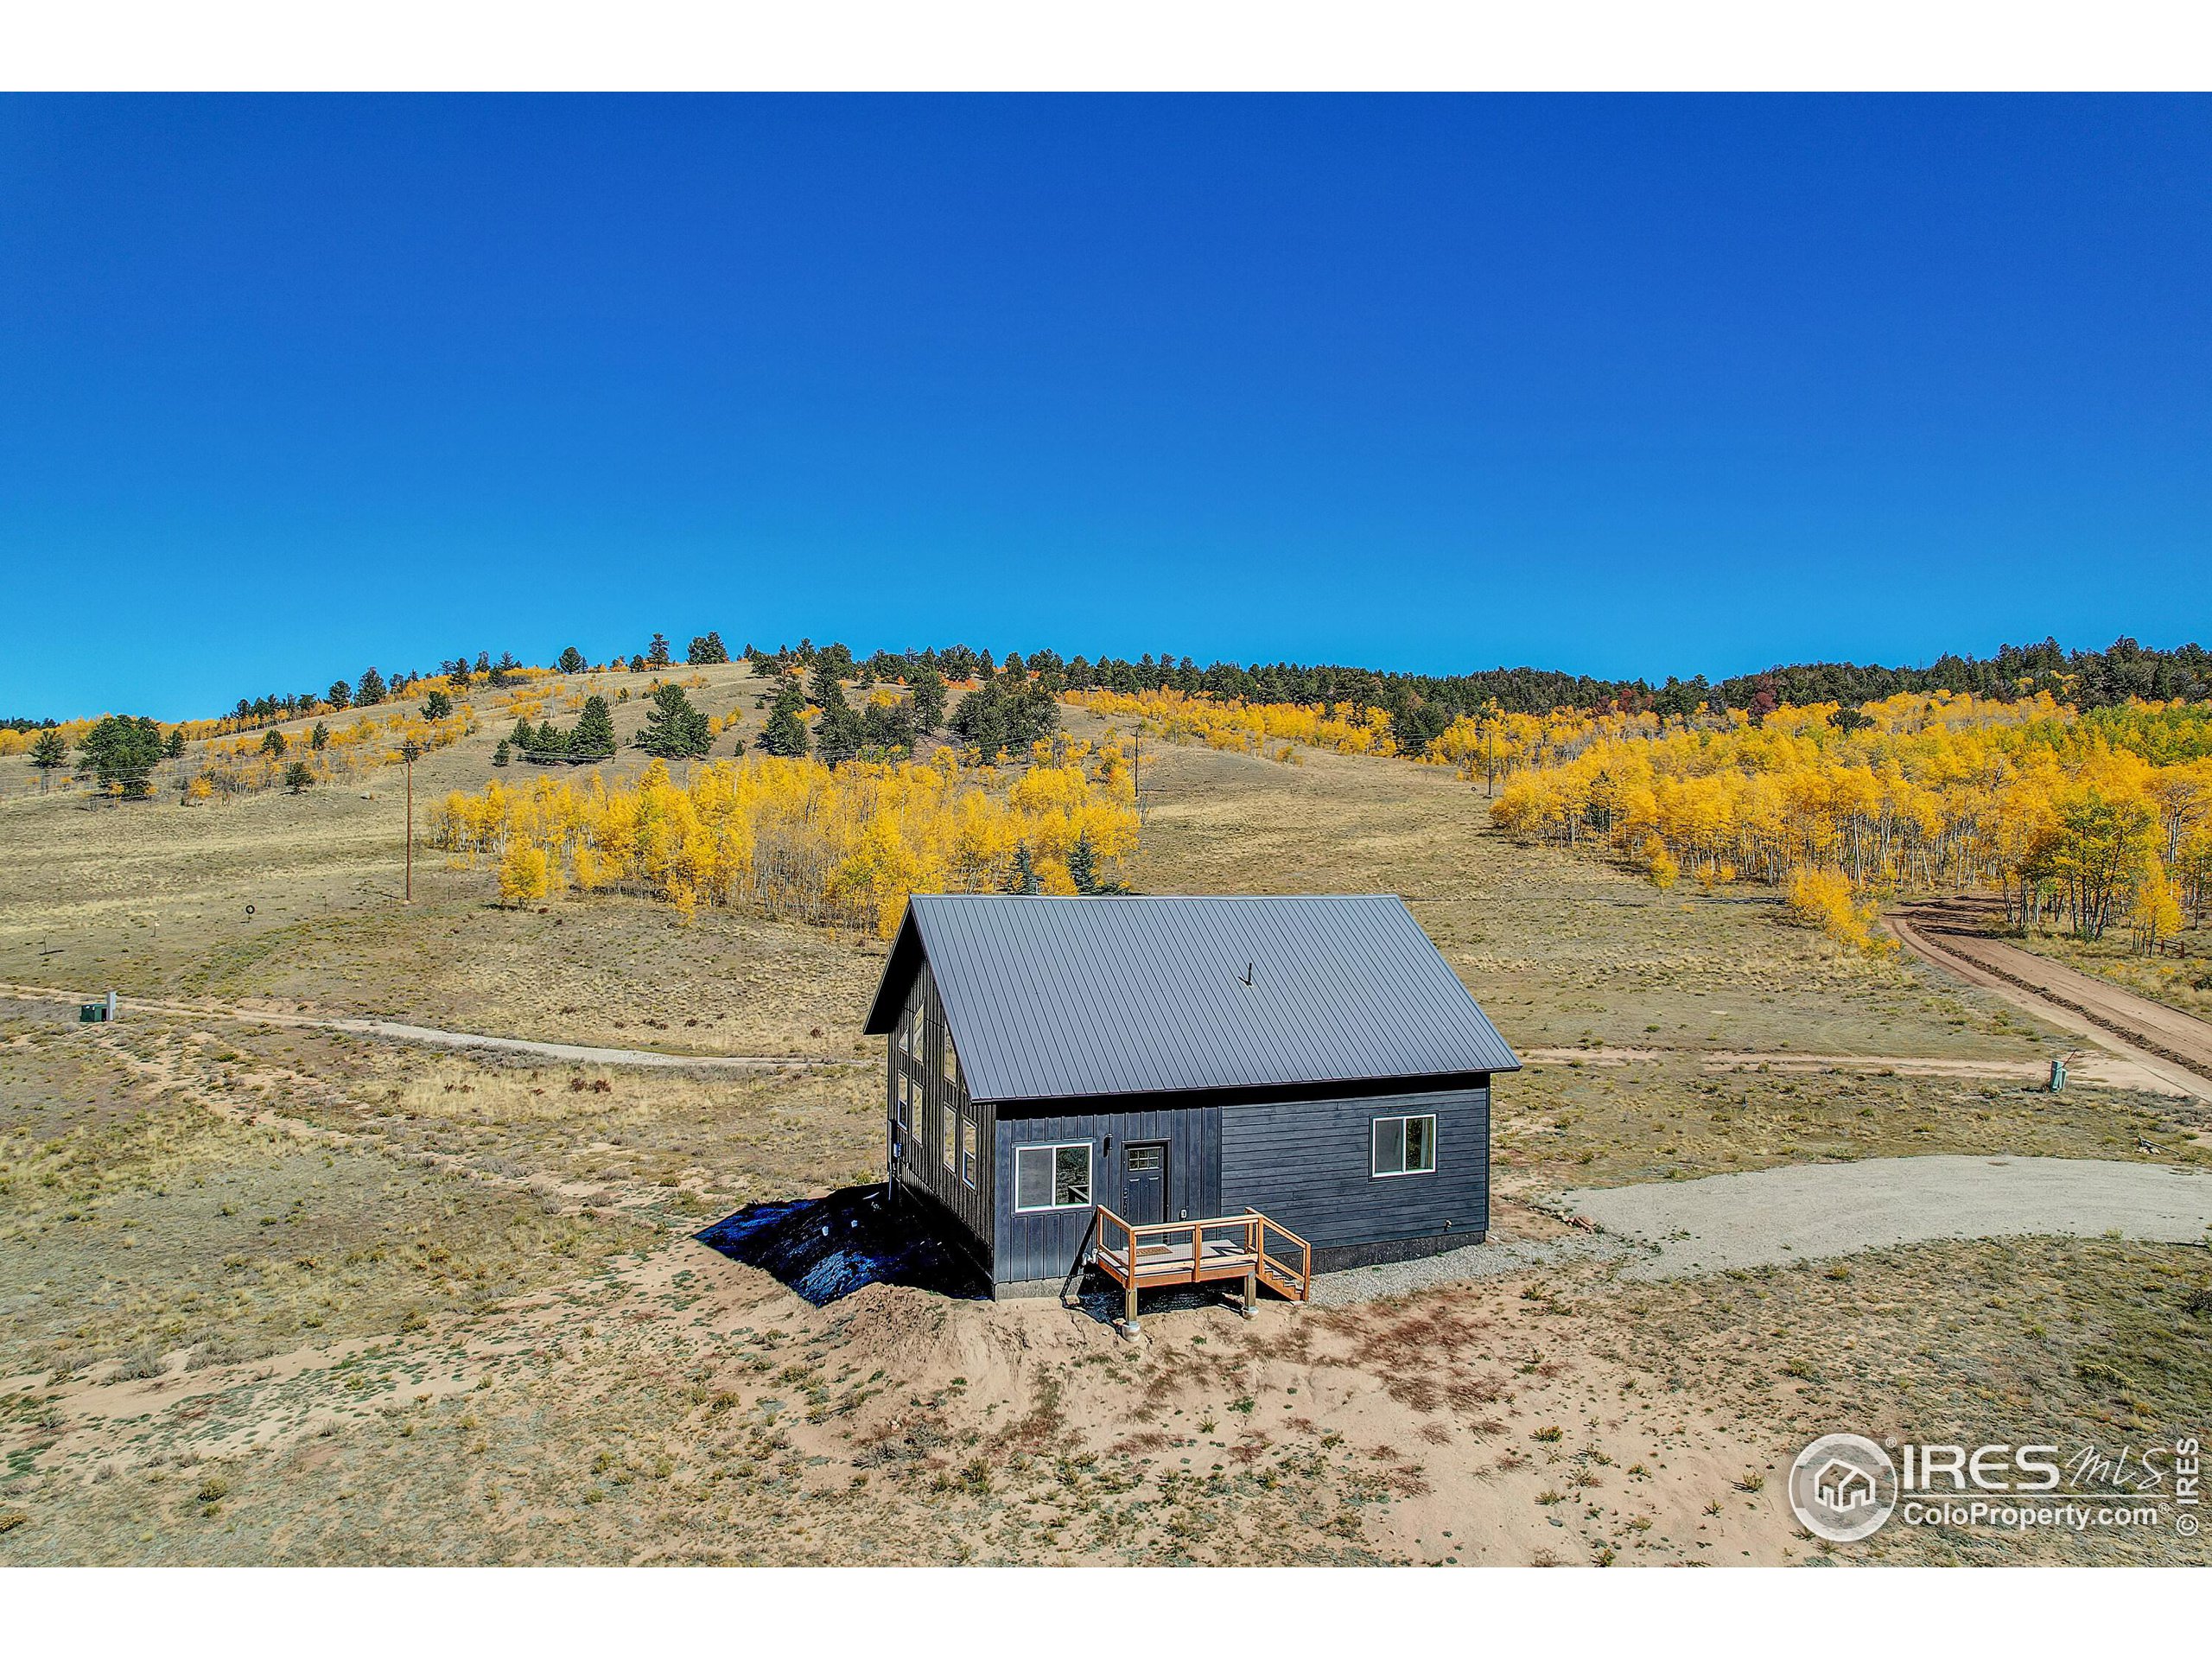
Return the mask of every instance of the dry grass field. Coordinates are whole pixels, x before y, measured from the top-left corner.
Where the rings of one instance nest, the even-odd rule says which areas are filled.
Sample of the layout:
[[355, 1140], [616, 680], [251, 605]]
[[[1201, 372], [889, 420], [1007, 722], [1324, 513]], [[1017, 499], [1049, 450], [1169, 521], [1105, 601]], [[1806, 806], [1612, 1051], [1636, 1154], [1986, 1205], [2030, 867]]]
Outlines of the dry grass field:
[[[2203, 1425], [2212, 1263], [2201, 1248], [2038, 1239], [1916, 1246], [1813, 1265], [1644, 1285], [1578, 1255], [1542, 1203], [1557, 1190], [1817, 1160], [1941, 1151], [2212, 1162], [2187, 1103], [2094, 1084], [2051, 1096], [2018, 1078], [2072, 1041], [1911, 963], [1845, 956], [1758, 894], [1664, 893], [1590, 861], [1516, 848], [1488, 830], [1479, 792], [1433, 768], [1313, 752], [1298, 764], [1147, 744], [1142, 891], [1401, 891], [1531, 1067], [1497, 1086], [1498, 1237], [1523, 1240], [1537, 1266], [1369, 1304], [1148, 1314], [1142, 1346], [1049, 1302], [986, 1306], [879, 1287], [819, 1311], [690, 1236], [741, 1204], [826, 1191], [880, 1167], [874, 1052], [856, 1031], [881, 953], [875, 941], [611, 897], [496, 910], [491, 878], [418, 853], [416, 906], [400, 907], [399, 774], [304, 797], [92, 811], [65, 795], [0, 799], [0, 981], [200, 1002], [208, 1010], [84, 1027], [54, 1003], [0, 1003], [0, 1562], [1080, 1561], [1541, 1563], [2190, 1559], [2165, 1536], [2010, 1540], [1892, 1528], [1869, 1547], [1825, 1551], [1796, 1528], [1778, 1490], [1796, 1447], [1827, 1429], [2126, 1443]], [[559, 1041], [859, 1061], [734, 1076], [536, 1063], [217, 1017], [239, 1009], [353, 1014]], [[417, 798], [486, 781], [498, 721], [417, 766]], [[743, 668], [706, 671], [705, 708], [758, 716]]]

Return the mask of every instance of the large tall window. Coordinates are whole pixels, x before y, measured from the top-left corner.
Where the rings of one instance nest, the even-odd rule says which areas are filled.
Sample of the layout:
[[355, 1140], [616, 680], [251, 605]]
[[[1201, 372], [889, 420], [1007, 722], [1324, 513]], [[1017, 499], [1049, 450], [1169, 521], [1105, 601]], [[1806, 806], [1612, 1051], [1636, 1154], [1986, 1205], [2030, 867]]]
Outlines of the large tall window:
[[1014, 1150], [1015, 1212], [1024, 1213], [1087, 1208], [1091, 1205], [1092, 1145], [1088, 1142], [1067, 1144], [1020, 1147]]
[[1377, 1177], [1433, 1173], [1435, 1168], [1436, 1120], [1433, 1114], [1378, 1118], [1373, 1121], [1371, 1173]]

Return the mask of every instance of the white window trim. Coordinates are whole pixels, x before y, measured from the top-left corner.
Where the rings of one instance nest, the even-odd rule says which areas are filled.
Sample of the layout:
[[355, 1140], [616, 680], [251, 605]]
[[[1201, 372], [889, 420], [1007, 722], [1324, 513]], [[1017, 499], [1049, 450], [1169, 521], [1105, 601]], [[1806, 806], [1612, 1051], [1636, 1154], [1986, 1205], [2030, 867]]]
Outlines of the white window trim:
[[[1096, 1148], [1093, 1141], [1020, 1144], [1013, 1148], [1014, 1214], [1062, 1213], [1095, 1208]], [[1079, 1204], [1047, 1204], [1040, 1205], [1023, 1205], [1020, 1201], [1020, 1160], [1025, 1153], [1049, 1153], [1056, 1156], [1060, 1150], [1083, 1148], [1087, 1158], [1086, 1186], [1094, 1197]]]
[[[1393, 1179], [1403, 1176], [1431, 1175], [1436, 1173], [1436, 1113], [1422, 1113], [1379, 1116], [1370, 1120], [1370, 1179]], [[1376, 1131], [1385, 1123], [1395, 1122], [1401, 1124], [1425, 1119], [1428, 1122], [1427, 1149], [1431, 1161], [1426, 1167], [1384, 1172], [1376, 1166]], [[1402, 1156], [1404, 1136], [1401, 1132], [1401, 1152]]]

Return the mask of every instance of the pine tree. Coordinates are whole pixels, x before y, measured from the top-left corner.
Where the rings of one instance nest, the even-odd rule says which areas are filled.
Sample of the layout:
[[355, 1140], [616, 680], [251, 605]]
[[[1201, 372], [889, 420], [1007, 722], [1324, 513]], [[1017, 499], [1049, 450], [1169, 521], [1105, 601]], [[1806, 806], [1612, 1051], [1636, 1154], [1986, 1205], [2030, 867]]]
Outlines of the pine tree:
[[963, 698], [950, 719], [951, 728], [988, 760], [1002, 750], [1018, 753], [1052, 733], [1058, 725], [1058, 704], [1050, 693], [1040, 687], [1001, 678], [988, 681]]
[[280, 757], [286, 752], [287, 740], [281, 731], [271, 728], [265, 734], [260, 747], [263, 752]]
[[372, 664], [360, 676], [353, 696], [354, 704], [363, 707], [373, 706], [385, 701], [387, 695], [385, 682]]
[[315, 783], [315, 774], [308, 763], [302, 760], [290, 762], [284, 774], [284, 784], [288, 790], [295, 795], [301, 794]]
[[164, 747], [164, 753], [167, 758], [173, 760], [181, 760], [186, 751], [186, 741], [181, 726], [170, 729]]
[[1018, 843], [1008, 891], [1018, 894], [1036, 895], [1041, 892], [1040, 883], [1035, 872], [1028, 842], [1025, 840]]
[[587, 698], [575, 728], [568, 739], [567, 757], [573, 761], [604, 760], [613, 756], [617, 744], [608, 705], [604, 696], [594, 695]]
[[314, 751], [321, 752], [327, 748], [330, 737], [329, 728], [325, 722], [318, 721], [310, 732], [310, 746]]
[[687, 651], [687, 664], [693, 665], [711, 665], [727, 664], [730, 658], [718, 632], [710, 632], [708, 635], [692, 638]]
[[448, 696], [442, 690], [434, 689], [426, 695], [423, 709], [425, 718], [435, 721], [449, 717], [453, 711], [453, 704]]
[[68, 745], [58, 731], [48, 728], [41, 732], [34, 741], [30, 751], [30, 764], [40, 771], [42, 794], [48, 789], [52, 771], [68, 764]]
[[1096, 851], [1088, 833], [1080, 833], [1069, 852], [1067, 862], [1071, 877], [1079, 893], [1090, 894], [1098, 892]]
[[324, 699], [334, 710], [342, 710], [347, 707], [352, 698], [352, 691], [348, 683], [342, 678], [333, 682]]
[[920, 733], [933, 732], [944, 724], [946, 706], [946, 690], [944, 680], [936, 669], [925, 666], [916, 671], [909, 678], [911, 704], [915, 726]]
[[564, 648], [560, 655], [556, 664], [560, 672], [565, 675], [573, 675], [582, 672], [586, 666], [585, 659], [575, 647], [570, 645]]
[[810, 742], [806, 727], [799, 714], [804, 701], [795, 682], [784, 678], [759, 743], [765, 753], [790, 758], [804, 757], [809, 751]]
[[834, 766], [856, 758], [865, 737], [863, 723], [832, 680], [828, 700], [818, 699], [822, 711], [813, 734], [817, 756], [824, 765]]
[[511, 740], [503, 738], [496, 745], [492, 764], [499, 767], [505, 767], [510, 764], [511, 748]]
[[707, 716], [691, 705], [683, 688], [671, 683], [660, 684], [652, 694], [652, 708], [648, 710], [645, 727], [638, 740], [639, 747], [664, 759], [688, 758], [706, 753], [712, 741]]
[[658, 668], [670, 666], [671, 660], [670, 645], [664, 636], [657, 632], [652, 637], [645, 656], [645, 661], [651, 666]]
[[899, 703], [885, 704], [872, 701], [862, 713], [862, 752], [871, 753], [873, 758], [893, 759], [910, 752], [915, 737], [912, 717], [908, 706]]
[[162, 741], [157, 724], [149, 718], [109, 715], [97, 722], [80, 742], [81, 754], [104, 789], [111, 791], [128, 799], [142, 799], [151, 794], [148, 778], [162, 755]]

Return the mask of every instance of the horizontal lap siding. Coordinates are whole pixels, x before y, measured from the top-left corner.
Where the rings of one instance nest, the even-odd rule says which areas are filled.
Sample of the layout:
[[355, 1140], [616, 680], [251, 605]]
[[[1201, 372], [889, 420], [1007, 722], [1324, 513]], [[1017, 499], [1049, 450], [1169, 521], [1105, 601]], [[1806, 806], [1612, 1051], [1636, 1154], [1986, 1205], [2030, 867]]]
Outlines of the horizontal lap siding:
[[[1340, 1100], [1239, 1105], [1221, 1109], [1222, 1196], [1228, 1213], [1256, 1208], [1320, 1248], [1429, 1236], [1446, 1230], [1478, 1234], [1487, 1230], [1489, 1188], [1489, 1090], [1486, 1085], [1472, 1089]], [[1377, 1178], [1370, 1173], [1371, 1126], [1376, 1118], [1432, 1113], [1438, 1118], [1437, 1168], [1431, 1173]]]
[[[1161, 1111], [1103, 1112], [1058, 1117], [998, 1117], [994, 1159], [998, 1249], [995, 1278], [1001, 1283], [1019, 1283], [1064, 1277], [1071, 1268], [1090, 1231], [1091, 1209], [1016, 1215], [1013, 1151], [1016, 1146], [1088, 1142], [1093, 1147], [1093, 1201], [1118, 1208], [1126, 1148], [1130, 1142], [1165, 1141], [1168, 1147], [1167, 1216], [1171, 1220], [1185, 1211], [1193, 1219], [1219, 1215], [1221, 1108], [1195, 1107]], [[1114, 1142], [1110, 1154], [1101, 1149], [1109, 1135]]]

